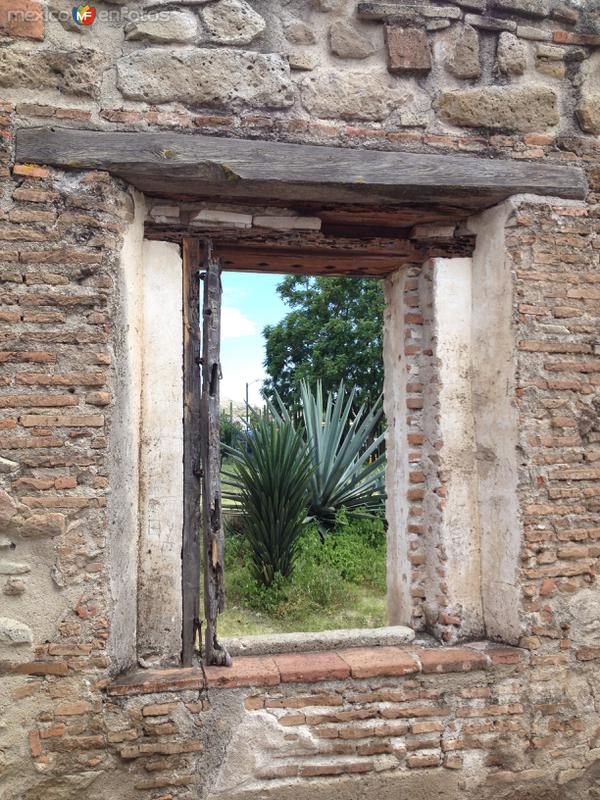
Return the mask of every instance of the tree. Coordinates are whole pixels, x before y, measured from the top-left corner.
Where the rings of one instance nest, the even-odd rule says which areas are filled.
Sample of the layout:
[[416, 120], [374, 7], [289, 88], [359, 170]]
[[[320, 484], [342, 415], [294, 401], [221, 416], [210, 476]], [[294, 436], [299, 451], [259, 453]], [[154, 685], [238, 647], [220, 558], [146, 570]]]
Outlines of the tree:
[[380, 395], [383, 387], [383, 365], [382, 352], [384, 300], [382, 282], [376, 279], [357, 279], [333, 277], [321, 278], [287, 276], [278, 286], [278, 294], [292, 309], [281, 322], [265, 328], [266, 348], [265, 366], [268, 377], [263, 386], [263, 395], [272, 399], [276, 391], [288, 408], [297, 408], [300, 384], [303, 379], [313, 386], [320, 380], [325, 393], [336, 391], [342, 381], [356, 388], [354, 401], [357, 407], [365, 403], [371, 407]]
[[224, 448], [235, 448], [239, 446], [241, 442], [246, 440], [246, 432], [244, 427], [240, 421], [232, 417], [230, 413], [221, 409], [220, 419], [221, 456], [224, 457]]

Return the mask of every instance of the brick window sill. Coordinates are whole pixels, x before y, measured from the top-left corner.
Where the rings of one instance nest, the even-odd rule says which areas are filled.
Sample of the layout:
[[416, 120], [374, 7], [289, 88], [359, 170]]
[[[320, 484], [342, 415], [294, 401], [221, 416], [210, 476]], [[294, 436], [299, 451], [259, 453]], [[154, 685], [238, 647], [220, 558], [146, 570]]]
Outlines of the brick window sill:
[[[405, 676], [419, 674], [437, 674], [485, 671], [504, 665], [518, 665], [524, 663], [528, 653], [520, 649], [486, 642], [480, 642], [458, 647], [448, 647], [388, 646], [305, 653], [236, 657], [231, 668], [208, 667], [204, 670], [208, 688], [232, 688], [273, 686], [290, 683], [317, 683], [322, 681]], [[107, 693], [112, 696], [137, 695], [202, 688], [205, 684], [203, 670], [194, 667], [136, 671], [119, 677], [107, 686]]]

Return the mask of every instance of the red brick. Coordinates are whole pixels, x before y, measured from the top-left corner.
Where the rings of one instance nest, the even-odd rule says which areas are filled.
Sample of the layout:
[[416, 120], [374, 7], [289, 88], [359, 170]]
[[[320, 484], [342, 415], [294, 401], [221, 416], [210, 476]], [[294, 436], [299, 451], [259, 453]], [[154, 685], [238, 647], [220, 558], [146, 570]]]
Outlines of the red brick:
[[42, 688], [43, 684], [41, 681], [35, 681], [25, 684], [25, 685], [14, 690], [12, 694], [12, 699], [17, 700], [23, 699], [33, 695]]
[[349, 665], [352, 678], [368, 678], [380, 676], [400, 676], [419, 672], [419, 665], [414, 655], [397, 647], [375, 647], [373, 648], [358, 648], [341, 651], [339, 655]]
[[17, 382], [22, 384], [31, 385], [64, 386], [82, 385], [87, 386], [102, 386], [106, 381], [106, 375], [102, 372], [86, 372], [78, 371], [73, 372], [53, 374], [43, 373], [34, 373], [22, 372], [17, 374]]
[[412, 755], [407, 758], [407, 764], [409, 768], [427, 768], [440, 766], [442, 762], [442, 755]]
[[414, 28], [404, 28], [387, 24], [384, 29], [387, 52], [387, 65], [390, 73], [403, 73], [426, 72], [431, 70], [432, 64], [428, 38], [425, 30]]
[[101, 415], [74, 415], [70, 416], [58, 415], [23, 415], [20, 419], [21, 424], [25, 427], [34, 427], [38, 426], [49, 427], [100, 427], [104, 426], [104, 417]]
[[18, 674], [22, 674], [42, 676], [50, 675], [59, 676], [66, 676], [68, 673], [68, 666], [66, 662], [56, 661], [50, 662], [28, 662], [15, 665], [11, 670]]
[[416, 722], [411, 725], [411, 734], [416, 735], [426, 733], [438, 732], [442, 731], [444, 727], [442, 722], [438, 721], [422, 721], [420, 722]]
[[142, 712], [143, 716], [162, 716], [167, 715], [176, 709], [178, 704], [176, 703], [163, 703], [159, 704], [150, 704], [143, 707]]
[[167, 755], [203, 752], [203, 743], [199, 741], [189, 741], [187, 742], [147, 742], [137, 745], [126, 746], [121, 749], [120, 754], [123, 759], [134, 759], [146, 755], [154, 755], [152, 754]]
[[55, 708], [55, 714], [58, 716], [77, 716], [86, 714], [93, 710], [93, 706], [89, 703], [84, 701], [76, 701], [78, 702], [66, 703], [61, 704]]
[[[43, 179], [49, 177], [49, 171], [47, 168], [30, 164], [16, 164], [13, 169], [13, 174], [27, 177]], [[12, 3], [12, 0], [8, 1]]]
[[0, 448], [11, 449], [30, 449], [45, 448], [64, 447], [64, 441], [58, 438], [47, 436], [27, 437], [0, 437]]
[[8, 395], [0, 396], [0, 407], [7, 408], [30, 407], [38, 407], [42, 408], [49, 407], [54, 407], [75, 406], [79, 404], [79, 397], [69, 394], [19, 394], [17, 395]]
[[365, 773], [373, 770], [375, 766], [374, 762], [366, 761], [360, 761], [356, 762], [349, 762], [326, 764], [303, 764], [298, 767], [298, 774], [302, 777], [309, 777], [328, 776]]
[[439, 649], [423, 650], [418, 651], [418, 655], [420, 659], [423, 673], [430, 673], [467, 672], [469, 671], [482, 670], [487, 668], [488, 662], [484, 654], [462, 648], [440, 648]]
[[564, 31], [554, 31], [553, 36], [553, 41], [557, 43], [573, 45], [582, 45], [595, 47], [600, 46], [600, 35], [570, 32]]
[[337, 680], [349, 677], [350, 671], [349, 667], [336, 653], [299, 653], [273, 656], [273, 660], [279, 669], [281, 681], [285, 683], [296, 682], [315, 682], [325, 680]]
[[234, 658], [232, 667], [207, 667], [205, 671], [209, 686], [216, 687], [231, 688], [245, 686], [253, 686], [276, 685], [280, 682], [280, 675], [278, 667], [272, 657], [265, 656], [261, 657], [249, 657]]
[[43, 754], [43, 751], [41, 746], [40, 735], [38, 731], [32, 731], [29, 735], [29, 741], [31, 753], [32, 757], [37, 758]]
[[44, 21], [41, 5], [33, 0], [0, 0], [0, 35], [21, 38], [44, 40]]

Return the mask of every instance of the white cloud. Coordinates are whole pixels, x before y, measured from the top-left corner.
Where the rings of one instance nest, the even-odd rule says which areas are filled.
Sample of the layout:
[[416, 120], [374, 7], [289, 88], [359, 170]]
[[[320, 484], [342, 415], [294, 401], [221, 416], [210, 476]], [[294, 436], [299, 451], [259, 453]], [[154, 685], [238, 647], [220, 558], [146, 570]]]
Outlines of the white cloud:
[[257, 324], [252, 320], [247, 317], [237, 308], [224, 306], [222, 309], [222, 339], [231, 339], [257, 335], [259, 331]]

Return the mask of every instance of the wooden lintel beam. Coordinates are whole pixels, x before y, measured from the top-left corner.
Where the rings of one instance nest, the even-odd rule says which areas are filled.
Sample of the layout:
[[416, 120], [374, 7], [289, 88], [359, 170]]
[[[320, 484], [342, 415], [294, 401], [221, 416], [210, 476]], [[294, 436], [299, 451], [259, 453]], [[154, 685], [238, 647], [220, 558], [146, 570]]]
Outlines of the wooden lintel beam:
[[225, 244], [215, 244], [215, 253], [222, 261], [224, 270], [320, 275], [329, 275], [382, 276], [408, 264], [418, 264], [423, 260], [419, 251], [415, 249], [411, 253], [383, 255], [374, 255], [367, 253], [335, 253], [302, 251], [288, 252], [283, 248], [255, 248], [231, 247]]
[[65, 168], [106, 170], [123, 178], [142, 191], [166, 194], [170, 192], [209, 195], [221, 198], [244, 197], [350, 203], [421, 202], [468, 208], [485, 208], [514, 194], [529, 193], [579, 199], [586, 197], [587, 185], [583, 171], [577, 167], [451, 155], [421, 154], [295, 144], [159, 132], [115, 132], [46, 128], [18, 129], [16, 139], [16, 160]]

